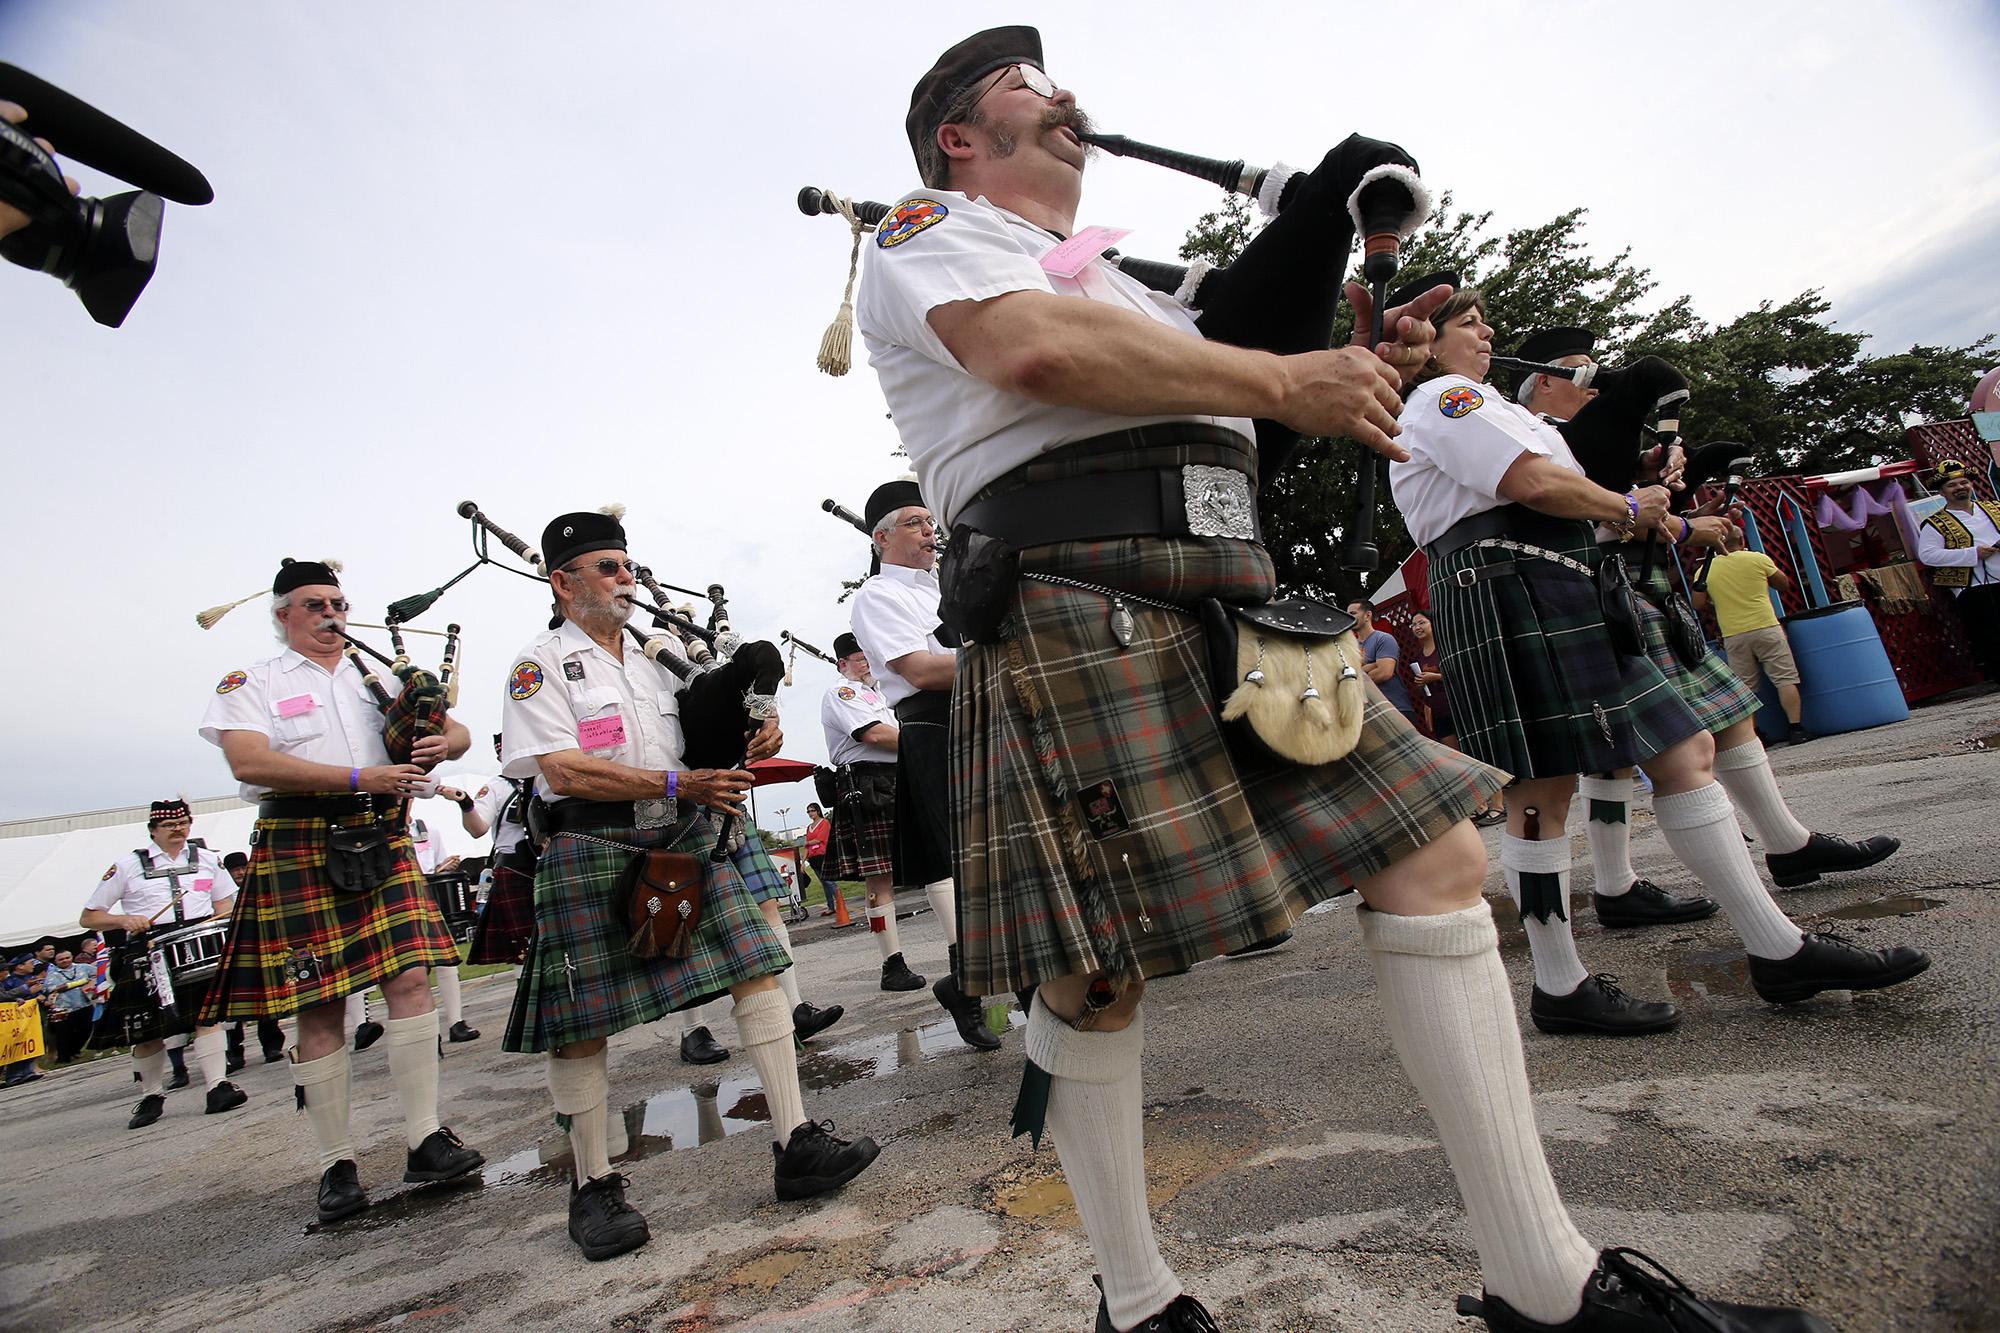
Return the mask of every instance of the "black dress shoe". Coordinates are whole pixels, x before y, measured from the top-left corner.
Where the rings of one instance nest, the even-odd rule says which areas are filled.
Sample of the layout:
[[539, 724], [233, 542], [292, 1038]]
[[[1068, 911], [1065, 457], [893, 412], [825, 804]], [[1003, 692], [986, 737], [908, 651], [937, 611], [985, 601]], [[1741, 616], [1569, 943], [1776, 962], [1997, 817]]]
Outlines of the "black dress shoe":
[[649, 1242], [650, 1232], [644, 1217], [625, 1202], [624, 1192], [628, 1177], [615, 1173], [592, 1179], [579, 1187], [572, 1181], [569, 1206], [568, 1233], [587, 1260], [600, 1261], [635, 1249]]
[[1287, 943], [1291, 940], [1293, 933], [1289, 928], [1280, 933], [1226, 953], [1226, 957], [1236, 958], [1276, 949]]
[[1830, 1323], [1799, 1308], [1752, 1306], [1700, 1298], [1674, 1275], [1640, 1252], [1622, 1247], [1604, 1251], [1582, 1294], [1582, 1308], [1570, 1319], [1556, 1325], [1527, 1318], [1497, 1296], [1459, 1297], [1456, 1312], [1463, 1317], [1480, 1317], [1493, 1333], [1679, 1333], [1698, 1329], [1711, 1333], [1835, 1333]]
[[947, 975], [931, 985], [933, 996], [951, 1018], [958, 1034], [967, 1045], [975, 1049], [987, 1051], [998, 1050], [1002, 1044], [1001, 1039], [985, 1025], [983, 1011], [977, 1002], [964, 994], [954, 975]]
[[1650, 881], [1640, 877], [1623, 895], [1606, 896], [1593, 893], [1594, 905], [1599, 924], [1607, 928], [1639, 927], [1701, 920], [1715, 915], [1720, 909], [1716, 901], [1700, 896], [1682, 898], [1671, 895]]
[[1789, 959], [1773, 960], [1751, 957], [1749, 963], [1751, 983], [1762, 998], [1773, 1003], [1792, 1003], [1829, 990], [1871, 990], [1893, 985], [1922, 973], [1932, 964], [1928, 954], [1906, 945], [1877, 950], [1865, 949], [1828, 929], [1805, 932], [1801, 949]]
[[356, 1026], [354, 1037], [354, 1048], [356, 1052], [366, 1050], [383, 1036], [384, 1028], [381, 1023], [371, 1020], [367, 1020]]
[[466, 1146], [451, 1129], [442, 1126], [427, 1136], [417, 1148], [408, 1152], [404, 1180], [408, 1183], [423, 1183], [451, 1180], [483, 1166], [485, 1160], [481, 1153]]
[[281, 1048], [276, 1050], [267, 1050], [263, 1052], [263, 1062], [267, 1064], [281, 1061], [285, 1059], [285, 1051]]
[[871, 1138], [863, 1137], [851, 1142], [833, 1136], [831, 1121], [807, 1122], [794, 1129], [785, 1148], [772, 1144], [775, 1161], [775, 1184], [777, 1197], [786, 1202], [820, 1195], [838, 1188], [867, 1168], [879, 1154], [879, 1147]]
[[461, 1020], [452, 1024], [449, 1030], [448, 1037], [449, 1041], [453, 1043], [471, 1042], [477, 1040], [481, 1035], [478, 1029], [471, 1028], [465, 1021]]
[[[1184, 1293], [1161, 1310], [1123, 1333], [1220, 1333], [1219, 1326], [1203, 1305], [1193, 1297]], [[1101, 1295], [1095, 1327], [1096, 1333], [1122, 1333], [1111, 1320], [1105, 1299]], [[1102, 1278], [1093, 1274], [1093, 1280], [1102, 1290]]]
[[138, 1102], [128, 1122], [128, 1129], [139, 1129], [150, 1125], [158, 1120], [163, 1113], [165, 1100], [162, 1094], [146, 1094]]
[[819, 1008], [802, 1001], [794, 1009], [792, 1014], [796, 1038], [802, 1042], [807, 1040], [837, 1023], [844, 1015], [844, 1007], [839, 1005]]
[[898, 952], [883, 961], [880, 989], [886, 992], [905, 992], [924, 988], [928, 983], [924, 976], [914, 973], [908, 968], [902, 953]]
[[225, 1074], [233, 1074], [243, 1069], [247, 1063], [244, 1052], [239, 1048], [227, 1052], [225, 1062]]
[[1531, 998], [1531, 1017], [1536, 1027], [1547, 1034], [1588, 1033], [1617, 1036], [1636, 1036], [1668, 1030], [1679, 1024], [1681, 1014], [1671, 1003], [1641, 1001], [1627, 995], [1615, 984], [1615, 976], [1600, 974], [1586, 978], [1570, 996], [1552, 996], [1535, 986]]
[[353, 1215], [367, 1208], [368, 1198], [358, 1181], [358, 1171], [356, 1163], [348, 1158], [336, 1162], [323, 1173], [318, 1190], [318, 1220], [323, 1223], [331, 1223]]
[[239, 1108], [247, 1102], [247, 1094], [236, 1085], [225, 1079], [207, 1090], [205, 1108], [205, 1114], [214, 1114], [226, 1112]]
[[1789, 725], [1786, 741], [1788, 745], [1796, 746], [1808, 743], [1817, 738], [1817, 734], [1811, 732], [1800, 724], [1795, 723]]
[[1876, 835], [1855, 843], [1838, 836], [1813, 832], [1804, 847], [1789, 853], [1766, 853], [1766, 862], [1775, 884], [1782, 888], [1798, 887], [1815, 881], [1824, 873], [1835, 873], [1865, 868], [1885, 860], [1900, 848], [1900, 840], [1886, 835]]
[[680, 1058], [682, 1062], [694, 1065], [705, 1065], [723, 1062], [730, 1058], [730, 1052], [717, 1043], [707, 1026], [699, 1026], [683, 1035], [680, 1045]]

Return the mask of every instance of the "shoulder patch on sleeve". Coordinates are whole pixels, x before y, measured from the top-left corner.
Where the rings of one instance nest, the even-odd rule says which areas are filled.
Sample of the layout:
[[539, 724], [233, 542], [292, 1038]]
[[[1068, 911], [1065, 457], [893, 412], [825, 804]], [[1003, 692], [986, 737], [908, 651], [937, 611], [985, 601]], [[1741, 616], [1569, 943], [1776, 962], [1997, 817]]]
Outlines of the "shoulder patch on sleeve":
[[857, 693], [853, 687], [848, 685], [843, 685], [837, 688], [837, 697], [844, 701], [852, 701], [857, 697]]
[[476, 795], [475, 799], [482, 799], [490, 792], [490, 785], [482, 785]]
[[1463, 417], [1481, 407], [1484, 401], [1483, 396], [1477, 389], [1461, 385], [1445, 390], [1439, 397], [1439, 411], [1446, 418], [1455, 419]]
[[940, 202], [924, 198], [914, 198], [897, 205], [877, 226], [877, 248], [888, 249], [902, 244], [924, 230], [941, 222], [948, 216], [949, 210]]
[[116, 875], [118, 867], [114, 862], [104, 873], [101, 877], [100, 882], [108, 881]]
[[247, 680], [247, 674], [239, 669], [229, 672], [223, 676], [216, 687], [215, 692], [219, 695], [231, 692], [245, 684]]
[[528, 699], [542, 687], [543, 673], [539, 664], [529, 659], [517, 664], [510, 674], [508, 689], [510, 698], [519, 701]]

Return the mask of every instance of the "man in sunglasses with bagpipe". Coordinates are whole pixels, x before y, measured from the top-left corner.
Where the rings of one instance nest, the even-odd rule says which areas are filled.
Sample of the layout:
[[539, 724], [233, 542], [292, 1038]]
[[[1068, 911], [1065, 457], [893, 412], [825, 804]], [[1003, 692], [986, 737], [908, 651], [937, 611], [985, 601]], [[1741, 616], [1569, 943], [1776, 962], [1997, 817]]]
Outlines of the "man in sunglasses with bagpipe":
[[[1345, 615], [1295, 600], [1272, 604], [1273, 568], [1257, 537], [1255, 487], [1300, 435], [1344, 435], [1394, 459], [1398, 389], [1423, 363], [1432, 293], [1381, 322], [1391, 341], [1328, 351], [1333, 307], [1370, 182], [1393, 178], [1411, 205], [1397, 226], [1413, 230], [1423, 212], [1410, 158], [1394, 145], [1353, 136], [1278, 191], [1279, 214], [1232, 266], [1257, 279], [1232, 307], [1205, 306], [1199, 319], [1104, 262], [1102, 229], [1076, 230], [1088, 123], [1044, 71], [1038, 34], [1019, 26], [982, 32], [950, 49], [915, 87], [906, 126], [924, 183], [879, 226], [857, 302], [857, 322], [928, 501], [951, 525], [942, 606], [967, 643], [958, 654], [951, 735], [964, 988], [975, 995], [1035, 986], [1017, 1129], [1050, 1128], [1100, 1268], [1099, 1330], [1209, 1330], [1216, 1324], [1167, 1267], [1151, 1229], [1145, 1182], [1140, 1064], [1144, 981], [1278, 934], [1313, 902], [1353, 885], [1368, 904], [1359, 917], [1393, 1044], [1435, 1121], [1456, 1175], [1483, 1265], [1488, 1296], [1461, 1304], [1499, 1329], [1669, 1329], [1688, 1296], [1617, 1251], [1596, 1252], [1569, 1221], [1540, 1150], [1509, 987], [1481, 889], [1486, 857], [1468, 817], [1497, 794], [1507, 775], [1422, 738], [1363, 678]], [[1742, 1327], [1818, 1329], [1782, 1315]], [[1744, 1307], [1705, 1306], [1733, 1318], [1762, 1316]]]
[[[729, 994], [741, 1043], [758, 1071], [770, 1111], [778, 1198], [801, 1199], [835, 1190], [866, 1168], [879, 1152], [873, 1140], [844, 1141], [805, 1115], [794, 1047], [794, 1015], [776, 975], [793, 963], [758, 903], [781, 883], [753, 828], [735, 829], [753, 780], [742, 764], [776, 754], [783, 737], [770, 701], [784, 667], [770, 644], [746, 644], [731, 661], [702, 675], [689, 670], [674, 635], [664, 632], [640, 646], [626, 641], [636, 581], [621, 520], [608, 513], [577, 512], [550, 521], [541, 544], [557, 609], [550, 628], [531, 640], [508, 674], [503, 711], [503, 776], [535, 779], [541, 796], [529, 822], [549, 834], [536, 869], [533, 934], [502, 1045], [510, 1051], [545, 1054], [550, 1097], [575, 1154], [568, 1233], [587, 1259], [605, 1259], [641, 1246], [651, 1237], [645, 1219], [625, 1201], [626, 1178], [608, 1160], [608, 1037]], [[730, 669], [767, 658], [747, 690]]]
[[[480, 1167], [485, 1159], [437, 1121], [439, 1022], [426, 970], [458, 964], [458, 950], [418, 864], [406, 827], [409, 801], [434, 766], [466, 752], [470, 736], [445, 713], [443, 689], [429, 672], [412, 671], [395, 697], [360, 661], [345, 633], [348, 608], [333, 563], [286, 560], [271, 585], [271, 616], [285, 651], [222, 676], [199, 731], [221, 749], [246, 799], [259, 805], [249, 872], [203, 1021], [298, 1014], [292, 1073], [320, 1155], [319, 1218], [334, 1222], [368, 1207], [349, 1130], [350, 1074], [345, 998], [379, 984], [387, 1004], [388, 1061], [403, 1112], [407, 1151], [405, 1183], [452, 1180]], [[200, 617], [211, 625], [227, 606]]]

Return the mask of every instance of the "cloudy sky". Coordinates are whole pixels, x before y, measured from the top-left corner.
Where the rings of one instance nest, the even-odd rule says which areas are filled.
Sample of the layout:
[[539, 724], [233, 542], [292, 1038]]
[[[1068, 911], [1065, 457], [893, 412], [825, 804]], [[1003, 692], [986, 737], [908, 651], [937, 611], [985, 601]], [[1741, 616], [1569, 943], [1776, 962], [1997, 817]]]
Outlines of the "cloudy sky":
[[[561, 510], [623, 501], [637, 556], [680, 584], [725, 583], [740, 629], [828, 644], [845, 623], [839, 582], [866, 567], [862, 540], [817, 510], [827, 495], [853, 506], [901, 465], [872, 374], [825, 378], [811, 363], [841, 294], [848, 238], [834, 219], [804, 219], [791, 202], [802, 184], [885, 200], [916, 184], [900, 126], [911, 83], [970, 23], [965, 7], [596, 3], [306, 4], [0, 0], [0, 55], [95, 103], [195, 162], [216, 186], [213, 206], [169, 209], [159, 273], [122, 330], [100, 329], [53, 280], [0, 266], [0, 362], [7, 377], [7, 527], [20, 573], [0, 594], [17, 684], [5, 693], [0, 819], [228, 791], [220, 755], [193, 734], [216, 679], [274, 649], [255, 604], [204, 634], [192, 613], [267, 585], [279, 556], [344, 558], [362, 619], [469, 562], [464, 497], [526, 535]], [[1999, 8], [1992, 4], [1189, 4], [1025, 4], [990, 19], [1040, 25], [1050, 70], [1108, 130], [1226, 157], [1307, 165], [1352, 129], [1400, 141], [1459, 202], [1512, 227], [1587, 204], [1592, 245], [1633, 254], [1713, 321], [1818, 286], [1878, 350], [1971, 339], [2000, 326]], [[463, 716], [477, 736], [496, 728], [504, 675], [544, 611], [532, 585], [487, 569], [469, 579], [422, 622], [465, 624]], [[1215, 190], [1140, 163], [1094, 163], [1082, 220], [1133, 229], [1127, 252], [1167, 258]], [[816, 708], [832, 669], [803, 659], [786, 701], [790, 754], [823, 758]], [[763, 798], [797, 820], [807, 794], [796, 787]], [[123, 187], [78, 169], [91, 194]]]

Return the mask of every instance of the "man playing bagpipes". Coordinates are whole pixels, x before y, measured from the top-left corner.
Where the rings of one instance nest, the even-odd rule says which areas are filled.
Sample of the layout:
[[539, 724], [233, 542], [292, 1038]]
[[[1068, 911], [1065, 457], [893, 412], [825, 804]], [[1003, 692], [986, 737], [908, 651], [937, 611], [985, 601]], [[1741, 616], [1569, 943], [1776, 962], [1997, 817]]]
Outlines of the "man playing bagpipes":
[[458, 952], [415, 857], [405, 826], [408, 802], [429, 769], [469, 748], [467, 729], [446, 715], [442, 688], [428, 672], [413, 672], [394, 698], [371, 672], [364, 671], [344, 636], [348, 607], [329, 563], [285, 560], [273, 581], [271, 616], [286, 650], [221, 677], [199, 733], [222, 750], [246, 800], [258, 803], [250, 872], [203, 1020], [299, 1014], [292, 1072], [320, 1154], [319, 1217], [334, 1221], [367, 1207], [349, 1131], [350, 1080], [344, 1002], [347, 995], [379, 984], [387, 1003], [388, 1062], [402, 1107], [407, 1149], [405, 1182], [450, 1180], [482, 1166], [484, 1158], [437, 1121], [439, 1027], [426, 969], [458, 964]]
[[[1496, 1328], [1665, 1329], [1680, 1295], [1616, 1250], [1599, 1255], [1570, 1223], [1541, 1154], [1498, 936], [1480, 894], [1485, 854], [1468, 817], [1498, 792], [1507, 775], [1423, 738], [1362, 678], [1344, 616], [1294, 601], [1272, 605], [1273, 564], [1256, 537], [1257, 418], [1290, 435], [1346, 435], [1394, 458], [1398, 387], [1423, 362], [1430, 297], [1385, 323], [1394, 341], [1379, 348], [1263, 351], [1212, 343], [1186, 311], [1106, 264], [1100, 241], [1072, 247], [1085, 158], [1075, 100], [1044, 74], [1038, 34], [1020, 27], [984, 31], [950, 49], [915, 87], [906, 126], [924, 181], [875, 232], [856, 318], [926, 498], [952, 529], [943, 586], [945, 618], [971, 640], [958, 654], [951, 736], [964, 990], [979, 995], [1035, 986], [1017, 1126], [1050, 1129], [1100, 1268], [1099, 1329], [1209, 1330], [1215, 1323], [1168, 1268], [1153, 1235], [1146, 1194], [1140, 1066], [1144, 980], [1279, 934], [1310, 904], [1352, 885], [1369, 905], [1358, 915], [1393, 1042], [1436, 1123], [1462, 1192], [1489, 1290], [1482, 1314]], [[1355, 136], [1333, 150], [1238, 262], [1268, 269], [1282, 256], [1301, 286], [1339, 282], [1354, 237], [1348, 206], [1371, 169], [1412, 165], [1400, 148]], [[1293, 313], [1276, 292], [1272, 320]]]
[[[502, 726], [504, 777], [534, 778], [546, 808], [548, 837], [534, 877], [534, 928], [502, 1045], [512, 1052], [545, 1053], [549, 1094], [575, 1155], [567, 1231], [587, 1259], [604, 1259], [637, 1248], [651, 1238], [645, 1219], [625, 1201], [626, 1178], [608, 1160], [608, 1037], [728, 994], [742, 1044], [757, 1069], [770, 1110], [777, 1195], [787, 1201], [829, 1192], [861, 1173], [878, 1155], [873, 1140], [844, 1141], [805, 1115], [794, 1050], [793, 1012], [775, 976], [792, 962], [758, 903], [782, 883], [753, 828], [728, 838], [753, 779], [741, 764], [776, 754], [783, 736], [772, 716], [747, 740], [744, 698], [701, 687], [735, 665], [690, 680], [685, 713], [680, 681], [626, 639], [636, 581], [621, 521], [602, 512], [563, 514], [549, 523], [541, 541], [558, 615], [522, 652], [507, 677]], [[687, 767], [698, 741], [713, 745], [718, 734], [734, 738], [723, 767]], [[679, 659], [672, 634], [654, 640]], [[773, 691], [783, 665], [771, 648]]]

